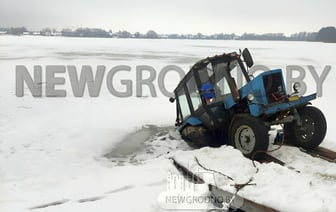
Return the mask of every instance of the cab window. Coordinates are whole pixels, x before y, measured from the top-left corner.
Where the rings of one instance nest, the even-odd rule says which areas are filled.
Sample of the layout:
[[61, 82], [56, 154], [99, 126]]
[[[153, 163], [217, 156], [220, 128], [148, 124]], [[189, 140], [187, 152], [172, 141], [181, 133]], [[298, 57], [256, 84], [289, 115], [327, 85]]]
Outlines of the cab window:
[[178, 93], [178, 100], [180, 108], [180, 111], [183, 119], [187, 118], [191, 114], [187, 99], [186, 95], [184, 91], [184, 89], [180, 89], [180, 91]]
[[193, 109], [196, 110], [198, 109], [201, 104], [201, 100], [196, 83], [195, 79], [196, 78], [192, 77], [187, 81], [187, 89], [189, 93], [192, 104]]

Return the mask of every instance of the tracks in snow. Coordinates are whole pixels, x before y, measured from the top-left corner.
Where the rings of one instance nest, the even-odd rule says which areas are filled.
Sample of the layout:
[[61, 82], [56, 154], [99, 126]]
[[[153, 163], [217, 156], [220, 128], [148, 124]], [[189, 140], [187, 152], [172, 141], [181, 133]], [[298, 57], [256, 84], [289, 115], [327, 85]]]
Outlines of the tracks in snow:
[[[336, 163], [336, 152], [330, 149], [329, 149], [322, 147], [317, 147], [313, 149], [305, 149], [289, 145], [284, 145], [286, 148], [286, 146], [289, 147], [296, 148], [302, 152], [316, 158], [318, 158], [328, 162], [335, 163]], [[258, 160], [257, 161], [261, 163], [266, 163], [273, 162], [283, 166], [286, 165], [286, 162], [284, 162], [276, 157], [270, 154], [265, 154], [264, 157]]]

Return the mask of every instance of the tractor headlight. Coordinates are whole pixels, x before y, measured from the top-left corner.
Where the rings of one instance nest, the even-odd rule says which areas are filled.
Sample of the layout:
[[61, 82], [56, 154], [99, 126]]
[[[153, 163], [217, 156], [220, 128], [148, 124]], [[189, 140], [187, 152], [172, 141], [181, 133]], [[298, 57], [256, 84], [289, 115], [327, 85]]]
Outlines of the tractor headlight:
[[253, 94], [248, 94], [247, 97], [248, 101], [250, 101], [250, 102], [254, 100], [254, 98], [255, 98]]
[[299, 93], [301, 90], [301, 84], [299, 82], [295, 82], [293, 86], [293, 89], [295, 93]]

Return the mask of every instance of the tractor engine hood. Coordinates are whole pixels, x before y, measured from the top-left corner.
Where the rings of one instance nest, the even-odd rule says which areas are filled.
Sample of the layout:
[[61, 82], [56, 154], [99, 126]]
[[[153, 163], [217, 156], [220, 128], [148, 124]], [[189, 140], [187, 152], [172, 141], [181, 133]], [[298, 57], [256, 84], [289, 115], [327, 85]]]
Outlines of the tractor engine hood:
[[[275, 113], [279, 111], [287, 110], [290, 108], [295, 107], [306, 104], [310, 101], [316, 98], [316, 94], [313, 94], [306, 97], [301, 97], [296, 99], [292, 101], [289, 100], [287, 94], [283, 76], [281, 69], [275, 69], [260, 74], [255, 78], [239, 89], [239, 92], [241, 99], [240, 101], [247, 101], [248, 105], [251, 115], [257, 117], [264, 114], [267, 115]], [[224, 100], [224, 106], [227, 110], [231, 108], [237, 104], [234, 100], [232, 96]]]

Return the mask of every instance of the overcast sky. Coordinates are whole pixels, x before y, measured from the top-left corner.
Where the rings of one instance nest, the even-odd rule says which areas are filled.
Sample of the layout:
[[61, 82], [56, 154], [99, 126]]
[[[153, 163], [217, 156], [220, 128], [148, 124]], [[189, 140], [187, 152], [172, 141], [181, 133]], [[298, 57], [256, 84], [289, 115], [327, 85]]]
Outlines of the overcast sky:
[[287, 34], [303, 31], [317, 31], [324, 26], [336, 26], [336, 0], [241, 0], [237, 1], [233, 0], [139, 0], [0, 0], [0, 27], [19, 26], [25, 26], [29, 29], [36, 30], [47, 27], [59, 29], [66, 28], [89, 27], [95, 27], [114, 30], [127, 30], [133, 33], [137, 31], [144, 33], [151, 29], [159, 33], [194, 33], [201, 32], [205, 34], [219, 33], [220, 32], [241, 34], [245, 32], [265, 33], [270, 32], [281, 32]]

